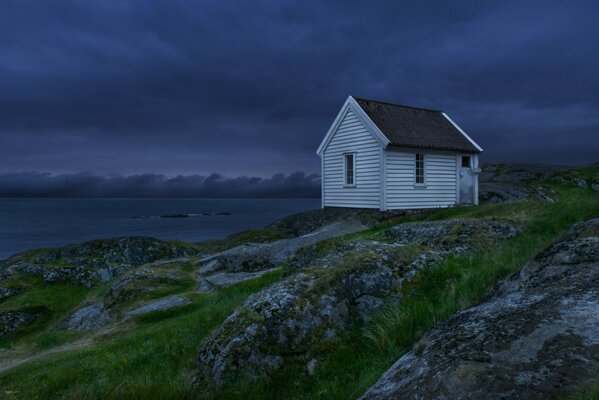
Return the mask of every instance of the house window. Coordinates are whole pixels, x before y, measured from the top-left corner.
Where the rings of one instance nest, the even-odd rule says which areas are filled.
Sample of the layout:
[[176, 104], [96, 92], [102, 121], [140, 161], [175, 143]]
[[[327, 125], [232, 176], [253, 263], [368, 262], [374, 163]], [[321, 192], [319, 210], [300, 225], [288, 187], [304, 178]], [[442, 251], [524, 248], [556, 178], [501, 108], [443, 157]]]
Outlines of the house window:
[[415, 156], [415, 183], [418, 185], [424, 185], [425, 183], [425, 171], [424, 154], [416, 153]]
[[347, 186], [355, 186], [355, 153], [344, 154], [344, 184]]
[[462, 156], [462, 167], [465, 168], [470, 168], [470, 156]]

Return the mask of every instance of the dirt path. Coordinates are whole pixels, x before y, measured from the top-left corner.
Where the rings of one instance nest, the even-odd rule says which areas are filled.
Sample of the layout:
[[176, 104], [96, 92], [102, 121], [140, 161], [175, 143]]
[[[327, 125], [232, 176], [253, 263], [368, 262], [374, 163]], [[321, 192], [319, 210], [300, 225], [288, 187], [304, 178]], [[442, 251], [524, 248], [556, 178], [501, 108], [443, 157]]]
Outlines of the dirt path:
[[15, 356], [11, 358], [0, 360], [0, 374], [10, 369], [25, 363], [39, 359], [50, 355], [63, 353], [80, 349], [88, 346], [94, 343], [96, 339], [109, 333], [113, 333], [117, 328], [113, 326], [113, 327], [105, 329], [92, 335], [78, 339], [78, 340], [35, 353], [27, 353]]

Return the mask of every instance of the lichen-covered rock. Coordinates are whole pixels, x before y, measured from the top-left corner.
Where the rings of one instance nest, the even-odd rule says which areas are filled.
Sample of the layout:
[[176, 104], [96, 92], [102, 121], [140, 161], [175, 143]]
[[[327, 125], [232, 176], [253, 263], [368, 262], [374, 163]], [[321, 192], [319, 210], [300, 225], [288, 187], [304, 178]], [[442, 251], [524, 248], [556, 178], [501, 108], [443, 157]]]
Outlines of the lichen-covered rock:
[[32, 321], [40, 315], [41, 311], [37, 309], [22, 309], [24, 310], [1, 311], [0, 314], [0, 337], [10, 334], [16, 331], [21, 327], [26, 324]]
[[511, 223], [502, 221], [488, 220], [449, 220], [431, 222], [399, 224], [389, 229], [385, 232], [388, 237], [398, 243], [408, 243], [451, 249], [458, 252], [467, 250], [514, 237], [518, 232], [518, 228]]
[[[268, 376], [288, 362], [303, 363], [308, 373], [317, 363], [322, 351], [332, 344], [340, 334], [363, 322], [368, 321], [371, 315], [382, 307], [400, 299], [405, 283], [411, 282], [419, 270], [438, 261], [468, 244], [455, 234], [453, 227], [465, 225], [458, 221], [450, 225], [440, 222], [441, 228], [454, 242], [454, 246], [449, 246], [449, 241], [440, 241], [441, 233], [428, 224], [415, 238], [420, 239], [428, 234], [430, 238], [421, 243], [440, 245], [436, 248], [427, 248], [412, 244], [360, 240], [346, 244], [336, 251], [332, 251], [320, 258], [313, 259], [296, 273], [256, 294], [249, 297], [243, 307], [230, 316], [204, 344], [197, 359], [198, 372], [195, 379], [199, 382], [205, 379], [218, 384], [240, 377]], [[488, 234], [490, 238], [480, 242], [486, 244], [511, 237], [516, 231], [513, 226], [508, 230], [508, 224], [489, 221], [492, 228], [486, 229], [476, 225], [475, 232]]]
[[18, 293], [23, 289], [21, 288], [11, 288], [1, 287], [0, 285], [0, 301], [2, 301], [11, 297]]
[[97, 240], [74, 245], [70, 245], [55, 249], [36, 251], [34, 256], [27, 252], [16, 255], [2, 262], [2, 276], [6, 278], [17, 272], [39, 275], [47, 282], [52, 283], [72, 280], [87, 287], [91, 287], [96, 282], [106, 283], [125, 270], [137, 267], [141, 265], [160, 260], [177, 259], [191, 254], [195, 251], [190, 247], [175, 244], [148, 237], [124, 237], [117, 238]]
[[145, 267], [138, 270], [125, 274], [114, 280], [104, 298], [104, 302], [108, 308], [113, 308], [130, 302], [135, 300], [145, 292], [157, 290], [161, 288], [168, 288], [169, 286], [180, 285], [183, 283], [183, 279], [178, 272], [171, 272], [159, 271], [153, 268]]
[[109, 311], [105, 309], [101, 303], [96, 303], [81, 308], [77, 310], [64, 319], [59, 325], [59, 329], [83, 331], [100, 328], [111, 322], [113, 318]]
[[279, 269], [277, 268], [276, 268], [253, 272], [237, 272], [233, 273], [229, 272], [218, 272], [208, 276], [202, 277], [200, 280], [200, 286], [198, 291], [203, 293], [212, 292], [218, 289], [225, 288], [239, 283], [257, 278], [267, 273], [277, 270]]
[[542, 252], [519, 272], [502, 283], [479, 305], [461, 312], [438, 324], [421, 339], [421, 348], [409, 352], [398, 360], [362, 398], [367, 399], [425, 398], [430, 399], [505, 399], [509, 398], [528, 399], [560, 398], [583, 387], [599, 377], [599, 254], [599, 219], [593, 219], [572, 228], [561, 240]]
[[130, 316], [135, 315], [140, 315], [158, 311], [161, 311], [189, 304], [191, 302], [188, 298], [179, 296], [173, 296], [151, 302], [145, 305], [132, 310], [126, 313]]
[[316, 231], [302, 236], [290, 239], [283, 239], [268, 243], [249, 243], [234, 247], [223, 252], [205, 257], [200, 262], [200, 276], [207, 276], [218, 271], [237, 272], [255, 272], [278, 267], [299, 249], [326, 239], [365, 229], [365, 226], [358, 222], [350, 220], [351, 221], [340, 221], [327, 225]]

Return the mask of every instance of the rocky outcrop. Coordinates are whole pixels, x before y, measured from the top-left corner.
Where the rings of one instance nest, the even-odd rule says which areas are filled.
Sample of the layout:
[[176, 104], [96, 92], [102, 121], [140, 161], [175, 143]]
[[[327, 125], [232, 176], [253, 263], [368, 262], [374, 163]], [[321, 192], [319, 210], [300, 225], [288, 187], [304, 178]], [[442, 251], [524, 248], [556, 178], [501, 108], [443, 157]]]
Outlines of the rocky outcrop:
[[195, 252], [191, 247], [178, 245], [148, 237], [125, 237], [109, 239], [99, 240], [53, 249], [38, 251], [33, 254], [27, 252], [12, 257], [1, 263], [3, 277], [8, 277], [18, 272], [39, 275], [48, 283], [63, 282], [71, 280], [90, 288], [95, 282], [108, 282], [124, 270], [137, 267], [144, 264], [164, 260], [179, 259]]
[[548, 201], [554, 201], [552, 194], [545, 189], [536, 185], [537, 182], [554, 178], [558, 174], [569, 167], [534, 164], [484, 164], [479, 179], [479, 201], [482, 203], [494, 203], [513, 202], [529, 198], [535, 198]]
[[59, 325], [59, 329], [81, 331], [96, 329], [104, 326], [111, 322], [113, 318], [110, 312], [104, 308], [103, 304], [99, 303], [95, 303], [81, 308], [77, 310], [64, 319]]
[[4, 311], [0, 312], [0, 337], [10, 334], [16, 331], [23, 326], [32, 321], [36, 319], [43, 311], [39, 309], [24, 309], [22, 310]]
[[181, 284], [183, 279], [177, 271], [161, 271], [151, 267], [144, 267], [127, 274], [125, 274], [114, 280], [104, 297], [104, 304], [110, 309], [118, 308], [124, 304], [129, 303], [140, 297], [143, 293]]
[[200, 280], [199, 292], [205, 293], [228, 287], [239, 283], [257, 278], [265, 274], [278, 270], [280, 268], [273, 268], [260, 271], [252, 272], [236, 272], [232, 273], [228, 272], [218, 272], [208, 276], [203, 276]]
[[[228, 281], [241, 280], [248, 277], [248, 273], [255, 273], [279, 267], [299, 249], [326, 239], [365, 229], [365, 226], [358, 222], [352, 220], [348, 221], [340, 221], [327, 225], [316, 231], [296, 238], [279, 240], [268, 243], [249, 243], [238, 246], [220, 253], [201, 258], [198, 279], [200, 292], [212, 291], [218, 286], [217, 281], [222, 281], [225, 277]], [[233, 274], [241, 274], [236, 278]], [[223, 271], [227, 275], [222, 275]]]
[[191, 300], [185, 297], [177, 296], [165, 298], [147, 304], [127, 312], [127, 315], [131, 316], [136, 315], [140, 315], [158, 311], [168, 310], [169, 309], [182, 306], [191, 303]]
[[478, 247], [482, 247], [494, 242], [515, 236], [518, 232], [518, 228], [511, 223], [493, 220], [449, 220], [431, 222], [402, 224], [396, 225], [384, 233], [396, 243], [407, 243], [430, 246], [445, 249], [451, 249], [455, 252], [466, 251]]
[[417, 347], [399, 359], [362, 398], [367, 399], [425, 398], [430, 399], [504, 399], [508, 398], [539, 399], [563, 397], [596, 379], [599, 374], [599, 240], [599, 219], [594, 219], [574, 227], [559, 241], [541, 253], [518, 273], [503, 282], [486, 297], [481, 304], [461, 312], [438, 324], [422, 338]]
[[[404, 283], [412, 281], [419, 270], [438, 261], [449, 254], [469, 248], [470, 241], [454, 232], [472, 232], [478, 243], [486, 245], [515, 236], [516, 228], [504, 222], [488, 221], [489, 227], [483, 227], [484, 223], [457, 221], [449, 225], [444, 222], [428, 224], [406, 224], [401, 229], [419, 232], [416, 242], [411, 242], [398, 230], [388, 236], [402, 238], [400, 243], [359, 240], [344, 245], [336, 251], [329, 251], [320, 258], [313, 259], [296, 273], [249, 297], [243, 307], [230, 316], [203, 346], [197, 360], [198, 371], [197, 382], [207, 377], [212, 382], [219, 383], [239, 377], [252, 377], [269, 375], [290, 360], [305, 364], [307, 373], [315, 368], [321, 350], [331, 346], [340, 334], [369, 319], [371, 315], [382, 307], [400, 299]], [[490, 235], [482, 242], [479, 235]], [[449, 237], [444, 239], [441, 231]], [[427, 245], [422, 247], [420, 239]], [[437, 230], [434, 224], [440, 224]]]

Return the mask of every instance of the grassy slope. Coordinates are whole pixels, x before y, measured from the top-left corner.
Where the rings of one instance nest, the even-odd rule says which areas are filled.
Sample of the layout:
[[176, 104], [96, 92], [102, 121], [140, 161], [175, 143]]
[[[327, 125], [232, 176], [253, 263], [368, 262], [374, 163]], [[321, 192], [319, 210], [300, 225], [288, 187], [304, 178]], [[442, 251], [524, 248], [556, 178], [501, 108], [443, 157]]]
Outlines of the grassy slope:
[[103, 338], [101, 342], [92, 347], [62, 354], [49, 356], [44, 359], [13, 368], [0, 376], [0, 397], [39, 399], [59, 397], [76, 399], [97, 398], [189, 398], [187, 372], [192, 368], [195, 355], [202, 340], [242, 303], [248, 295], [279, 279], [281, 272], [274, 272], [251, 281], [243, 283], [214, 294], [188, 294], [194, 300], [190, 305], [180, 308], [176, 312], [170, 311], [153, 313], [136, 319], [136, 324], [125, 331]]
[[[415, 344], [420, 336], [438, 320], [479, 301], [482, 295], [499, 280], [522, 266], [526, 261], [556, 238], [573, 223], [599, 214], [599, 194], [570, 186], [555, 186], [560, 200], [553, 204], [530, 201], [509, 205], [488, 205], [475, 208], [457, 208], [437, 211], [423, 218], [433, 220], [458, 217], [473, 218], [494, 216], [512, 218], [528, 223], [523, 234], [483, 254], [453, 257], [443, 262], [438, 268], [423, 272], [400, 308], [390, 309], [380, 314], [369, 326], [356, 330], [340, 340], [325, 361], [318, 366], [315, 374], [309, 377], [302, 373], [299, 366], [286, 368], [270, 382], [237, 382], [225, 391], [214, 392], [208, 388], [194, 392], [189, 390], [189, 373], [202, 340], [250, 294], [280, 278], [279, 272], [209, 295], [190, 294], [194, 303], [175, 312], [154, 313], [139, 319], [125, 331], [103, 339], [93, 347], [43, 358], [14, 368], [0, 375], [0, 398], [184, 398], [207, 397], [246, 398], [355, 398], [372, 384], [406, 349]], [[382, 228], [362, 232], [360, 236], [377, 238], [381, 233]]]
[[[282, 398], [291, 399], [336, 398], [340, 399], [355, 398], [364, 392], [391, 364], [417, 341], [419, 337], [437, 321], [480, 301], [481, 297], [502, 278], [517, 270], [527, 261], [553, 241], [573, 223], [599, 215], [599, 194], [584, 189], [556, 187], [560, 200], [553, 204], [530, 201], [507, 205], [489, 205], [476, 208], [457, 208], [439, 211], [425, 218], [437, 220], [456, 217], [473, 218], [495, 216], [513, 218], [527, 223], [524, 232], [515, 238], [484, 253], [452, 257], [444, 261], [436, 268], [422, 273], [418, 278], [419, 283], [413, 287], [410, 295], [403, 300], [401, 307], [391, 308], [382, 313], [367, 327], [357, 329], [340, 342], [325, 362], [318, 366], [313, 376], [307, 376], [302, 372], [303, 366], [290, 367], [282, 371], [269, 382], [239, 382], [226, 389], [211, 393], [212, 398]], [[378, 231], [372, 230], [365, 235], [377, 237]]]

